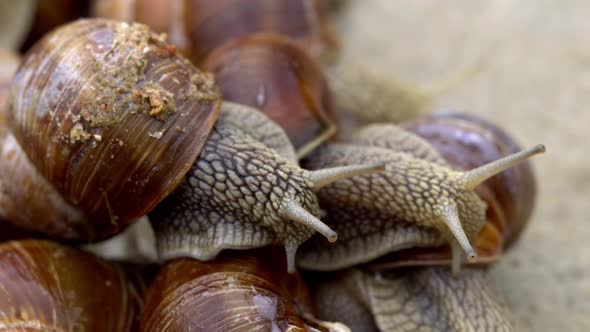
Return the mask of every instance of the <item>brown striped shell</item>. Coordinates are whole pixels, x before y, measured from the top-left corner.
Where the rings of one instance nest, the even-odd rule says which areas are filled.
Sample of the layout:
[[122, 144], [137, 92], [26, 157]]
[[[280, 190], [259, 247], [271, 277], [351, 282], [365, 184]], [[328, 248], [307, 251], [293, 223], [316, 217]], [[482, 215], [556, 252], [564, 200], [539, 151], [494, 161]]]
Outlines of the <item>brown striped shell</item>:
[[125, 21], [135, 21], [147, 24], [156, 31], [169, 33], [171, 42], [176, 45], [196, 63], [202, 61], [209, 52], [228, 41], [259, 32], [278, 34], [292, 39], [307, 49], [313, 57], [328, 56], [337, 49], [338, 45], [332, 33], [328, 16], [328, 2], [323, 0], [251, 0], [247, 1], [231, 0], [183, 0], [165, 1], [143, 0], [94, 0], [94, 14], [98, 16]]
[[132, 283], [130, 278], [121, 268], [83, 252], [50, 241], [28, 240], [7, 242], [0, 245], [0, 331], [122, 331], [132, 331], [137, 327], [141, 306], [141, 287]]
[[[13, 52], [4, 49], [0, 53], [0, 208], [1, 228], [0, 240], [6, 240], [27, 237], [35, 234], [24, 229], [47, 229], [51, 234], [58, 233], [64, 238], [68, 239], [77, 238], [79, 233], [84, 231], [83, 216], [66, 204], [61, 197], [32, 166], [11, 132], [7, 130], [5, 102], [9, 93], [11, 80], [20, 63], [20, 57]], [[32, 222], [38, 223], [36, 226]]]
[[[424, 139], [453, 167], [458, 170], [469, 170], [485, 164], [521, 150], [521, 148], [510, 135], [499, 127], [481, 118], [469, 114], [454, 112], [439, 112], [421, 116], [401, 124], [402, 127]], [[536, 194], [536, 183], [530, 161], [526, 161], [491, 178], [476, 188], [476, 192], [487, 205], [486, 222], [473, 244], [479, 256], [479, 264], [487, 264], [497, 261], [503, 254], [519, 237], [532, 213]], [[436, 247], [434, 248], [414, 248], [390, 254], [372, 263], [371, 268], [378, 269], [401, 266], [444, 264], [450, 261], [451, 253], [449, 247]]]
[[201, 63], [201, 68], [214, 74], [224, 99], [252, 106], [262, 111], [284, 129], [301, 157], [335, 133], [334, 114], [332, 103], [325, 78], [319, 65], [301, 48], [287, 39], [273, 34], [253, 34], [249, 36], [231, 41], [216, 49]]
[[210, 262], [201, 262], [191, 259], [181, 259], [170, 262], [162, 268], [148, 289], [141, 331], [206, 331], [210, 332], [223, 331], [327, 331], [348, 331], [342, 324], [319, 322], [312, 317], [309, 294], [298, 274], [287, 274], [284, 254], [282, 248], [273, 248], [244, 252], [226, 252]]
[[[0, 143], [5, 140], [4, 136], [7, 131], [6, 117], [4, 104], [9, 93], [10, 85], [13, 76], [20, 63], [20, 58], [16, 53], [4, 49], [0, 49]], [[0, 177], [0, 241], [27, 237], [32, 234], [6, 220], [13, 219], [14, 214], [18, 212], [14, 204], [6, 195], [6, 187]], [[0, 157], [0, 175], [4, 172], [3, 166], [5, 165], [6, 157]]]
[[[145, 25], [122, 23], [100, 19], [82, 20], [63, 26], [47, 35], [26, 54], [22, 64], [15, 76], [7, 108], [8, 121], [14, 136], [33, 165], [63, 197], [65, 201], [81, 211], [90, 221], [82, 221], [75, 237], [86, 241], [104, 238], [120, 231], [134, 219], [148, 212], [175, 188], [198, 155], [219, 113], [220, 99], [211, 76], [199, 71], [185, 59], [171, 51], [164, 37], [153, 33]], [[53, 237], [70, 238], [52, 230], [62, 226], [51, 226], [38, 231], [48, 231]], [[11, 174], [3, 174], [9, 180]]]

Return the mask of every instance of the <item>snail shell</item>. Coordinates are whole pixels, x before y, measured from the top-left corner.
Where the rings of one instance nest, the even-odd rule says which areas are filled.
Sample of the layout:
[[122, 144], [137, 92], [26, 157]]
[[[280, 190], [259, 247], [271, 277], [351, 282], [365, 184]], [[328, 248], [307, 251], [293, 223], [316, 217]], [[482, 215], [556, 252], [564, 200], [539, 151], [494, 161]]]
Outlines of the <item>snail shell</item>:
[[[183, 58], [171, 52], [162, 36], [152, 33], [146, 26], [96, 19], [78, 21], [62, 27], [47, 35], [27, 53], [14, 79], [7, 107], [8, 121], [14, 136], [35, 168], [63, 197], [65, 201], [89, 219], [74, 237], [84, 240], [99, 240], [120, 231], [134, 219], [145, 214], [177, 186], [199, 153], [219, 112], [220, 99], [211, 77], [199, 71]], [[64, 237], [52, 230], [61, 227], [49, 227], [43, 230], [57, 237]], [[11, 174], [4, 174], [4, 180], [10, 180]]]
[[99, 0], [94, 3], [94, 15], [124, 21], [135, 21], [145, 23], [156, 31], [168, 33], [172, 43], [176, 45], [197, 64], [203, 60], [209, 52], [228, 41], [259, 32], [278, 34], [292, 39], [309, 51], [313, 57], [328, 56], [338, 48], [337, 43], [331, 31], [326, 0], [254, 0], [246, 1], [226, 0], [218, 1], [196, 0], [177, 0], [168, 2], [149, 0]]
[[255, 34], [231, 41], [213, 50], [200, 66], [202, 69], [213, 73], [224, 99], [255, 107], [267, 115], [285, 130], [299, 157], [306, 155], [335, 133], [334, 114], [331, 100], [326, 81], [319, 66], [305, 51], [284, 37], [270, 34]]
[[53, 331], [133, 331], [137, 326], [139, 319], [141, 299], [141, 285], [132, 283], [131, 279], [121, 268], [83, 252], [50, 241], [28, 240], [7, 242], [0, 245], [0, 312], [0, 330]]
[[[4, 49], [0, 49], [0, 142], [4, 140], [4, 136], [7, 131], [5, 108], [4, 106], [10, 89], [10, 84], [13, 75], [20, 63], [20, 58], [16, 53]], [[31, 236], [31, 233], [7, 221], [11, 219], [14, 220], [14, 217], [19, 211], [15, 206], [14, 202], [9, 199], [6, 195], [6, 187], [0, 179], [0, 228], [2, 231], [0, 234], [0, 241], [23, 238]], [[0, 163], [0, 167], [5, 165], [5, 157], [4, 161]]]
[[280, 247], [248, 252], [228, 252], [209, 262], [201, 262], [190, 259], [175, 260], [165, 265], [158, 274], [149, 289], [147, 294], [144, 317], [141, 326], [141, 331], [294, 331], [320, 331], [349, 331], [341, 324], [319, 322], [313, 319], [309, 295], [305, 286], [297, 274], [286, 274], [285, 257]]

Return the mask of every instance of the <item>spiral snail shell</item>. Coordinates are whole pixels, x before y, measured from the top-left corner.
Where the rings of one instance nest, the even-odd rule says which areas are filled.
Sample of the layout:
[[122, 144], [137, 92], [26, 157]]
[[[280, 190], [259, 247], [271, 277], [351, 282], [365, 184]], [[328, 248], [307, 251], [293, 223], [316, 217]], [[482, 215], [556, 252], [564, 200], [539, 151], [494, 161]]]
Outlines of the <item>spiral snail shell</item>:
[[54, 242], [37, 240], [9, 241], [0, 245], [0, 312], [0, 331], [134, 331], [138, 326], [141, 313], [141, 299], [143, 286], [139, 280], [129, 275], [122, 268], [75, 249]]
[[298, 274], [287, 274], [284, 254], [278, 247], [247, 252], [226, 252], [210, 262], [201, 262], [190, 259], [181, 259], [170, 262], [162, 268], [151, 285], [147, 293], [142, 331], [266, 331], [350, 331], [340, 324], [319, 321], [313, 317], [313, 308], [307, 288]]

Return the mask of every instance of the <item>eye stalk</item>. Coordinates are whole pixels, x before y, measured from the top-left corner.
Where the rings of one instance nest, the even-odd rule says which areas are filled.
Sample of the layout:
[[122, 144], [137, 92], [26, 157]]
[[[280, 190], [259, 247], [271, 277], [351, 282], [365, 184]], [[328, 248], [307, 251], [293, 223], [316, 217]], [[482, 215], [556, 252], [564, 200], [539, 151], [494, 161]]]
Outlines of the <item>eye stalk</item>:
[[484, 165], [472, 170], [463, 173], [457, 181], [464, 190], [471, 190], [491, 177], [537, 154], [545, 153], [546, 149], [544, 145], [540, 144], [528, 149], [510, 155]]

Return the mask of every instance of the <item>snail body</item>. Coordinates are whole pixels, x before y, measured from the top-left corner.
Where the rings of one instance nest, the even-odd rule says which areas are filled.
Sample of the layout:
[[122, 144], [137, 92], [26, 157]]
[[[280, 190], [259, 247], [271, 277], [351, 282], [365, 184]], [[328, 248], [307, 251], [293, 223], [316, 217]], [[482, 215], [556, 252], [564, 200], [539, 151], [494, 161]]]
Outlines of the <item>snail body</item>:
[[[396, 139], [400, 134], [398, 128], [388, 125], [376, 125], [360, 131], [350, 139], [351, 144], [333, 144], [310, 158], [309, 168], [342, 165], [348, 163], [385, 161], [390, 169], [380, 175], [359, 177], [328, 186], [320, 194], [321, 205], [328, 211], [325, 220], [329, 226], [340, 229], [341, 236], [348, 237], [349, 243], [340, 242], [329, 248], [335, 254], [327, 254], [322, 250], [309, 250], [310, 255], [324, 255], [321, 264], [313, 264], [318, 268], [330, 270], [347, 267], [376, 258], [388, 252], [413, 247], [429, 247], [449, 243], [453, 250], [453, 269], [457, 274], [461, 260], [461, 250], [465, 252], [468, 262], [475, 263], [478, 257], [470, 242], [479, 232], [485, 223], [486, 204], [478, 198], [473, 189], [490, 177], [545, 149], [541, 145], [503, 158], [463, 173], [455, 171], [444, 165], [444, 160], [436, 158], [436, 151], [428, 151], [422, 140], [402, 132], [403, 139]], [[301, 265], [310, 269], [312, 262], [308, 263], [302, 258]], [[354, 246], [350, 243], [355, 239], [361, 241]], [[353, 250], [362, 244], [365, 250]], [[433, 160], [419, 159], [424, 155]], [[335, 259], [336, 251], [341, 259]], [[350, 207], [350, 212], [342, 207]], [[325, 192], [326, 200], [321, 198]]]
[[[440, 156], [449, 165], [454, 169], [463, 171], [481, 166], [502, 157], [519, 151], [520, 147], [507, 133], [497, 126], [485, 120], [471, 115], [454, 112], [440, 112], [421, 116], [400, 124], [401, 127], [425, 140]], [[474, 239], [473, 245], [479, 257], [478, 265], [494, 263], [503, 256], [504, 251], [510, 248], [518, 239], [530, 217], [534, 206], [536, 187], [534, 175], [529, 162], [523, 162], [494, 176], [475, 189], [477, 196], [486, 203], [486, 221], [481, 230]], [[433, 248], [413, 248], [393, 253], [370, 263], [374, 268], [434, 264], [448, 264], [452, 258], [449, 246]]]
[[54, 242], [37, 240], [9, 241], [0, 245], [0, 321], [0, 330], [15, 331], [132, 331], [137, 328], [141, 311], [141, 284], [137, 284], [123, 269], [93, 256]]
[[[184, 200], [168, 199], [167, 206], [181, 213], [153, 214], [163, 257], [190, 256], [210, 260], [220, 250], [228, 248], [243, 249], [270, 244], [284, 244], [289, 255], [289, 270], [294, 271], [294, 255], [297, 247], [317, 230], [333, 241], [337, 236], [317, 218], [319, 212], [315, 192], [328, 183], [359, 174], [380, 171], [381, 165], [361, 165], [310, 172], [299, 167], [283, 130], [261, 113], [245, 106], [222, 102], [212, 77], [201, 72], [172, 50], [162, 36], [153, 33], [146, 26], [95, 19], [78, 21], [62, 27], [48, 35], [30, 50], [15, 76], [7, 109], [10, 131], [26, 156], [18, 160], [29, 160], [47, 184], [59, 194], [70, 218], [56, 218], [75, 221], [64, 226], [50, 225], [43, 221], [22, 218], [29, 228], [72, 241], [95, 241], [116, 234], [136, 218], [149, 212], [178, 186], [175, 196], [192, 201], [192, 207]], [[28, 195], [22, 193], [15, 179], [33, 179], [31, 174], [15, 175], [16, 170], [6, 163], [2, 180], [13, 202], [26, 202]], [[227, 229], [240, 220], [248, 220], [252, 225]], [[169, 238], [171, 231], [182, 231], [188, 228], [194, 231]], [[53, 215], [42, 210], [29, 213], [35, 216]], [[170, 215], [176, 215], [177, 220], [162, 222]], [[240, 238], [242, 242], [226, 242]], [[212, 234], [228, 235], [215, 238]], [[218, 220], [219, 226], [209, 221]]]
[[396, 269], [377, 273], [355, 268], [328, 275], [313, 284], [312, 292], [318, 308], [318, 316], [325, 320], [336, 319], [350, 327], [352, 331], [366, 332], [403, 331], [425, 330], [430, 331], [513, 331], [511, 315], [507, 307], [494, 288], [490, 286], [490, 281], [485, 270], [479, 269], [465, 269], [459, 279], [453, 278], [449, 269], [430, 266]]

